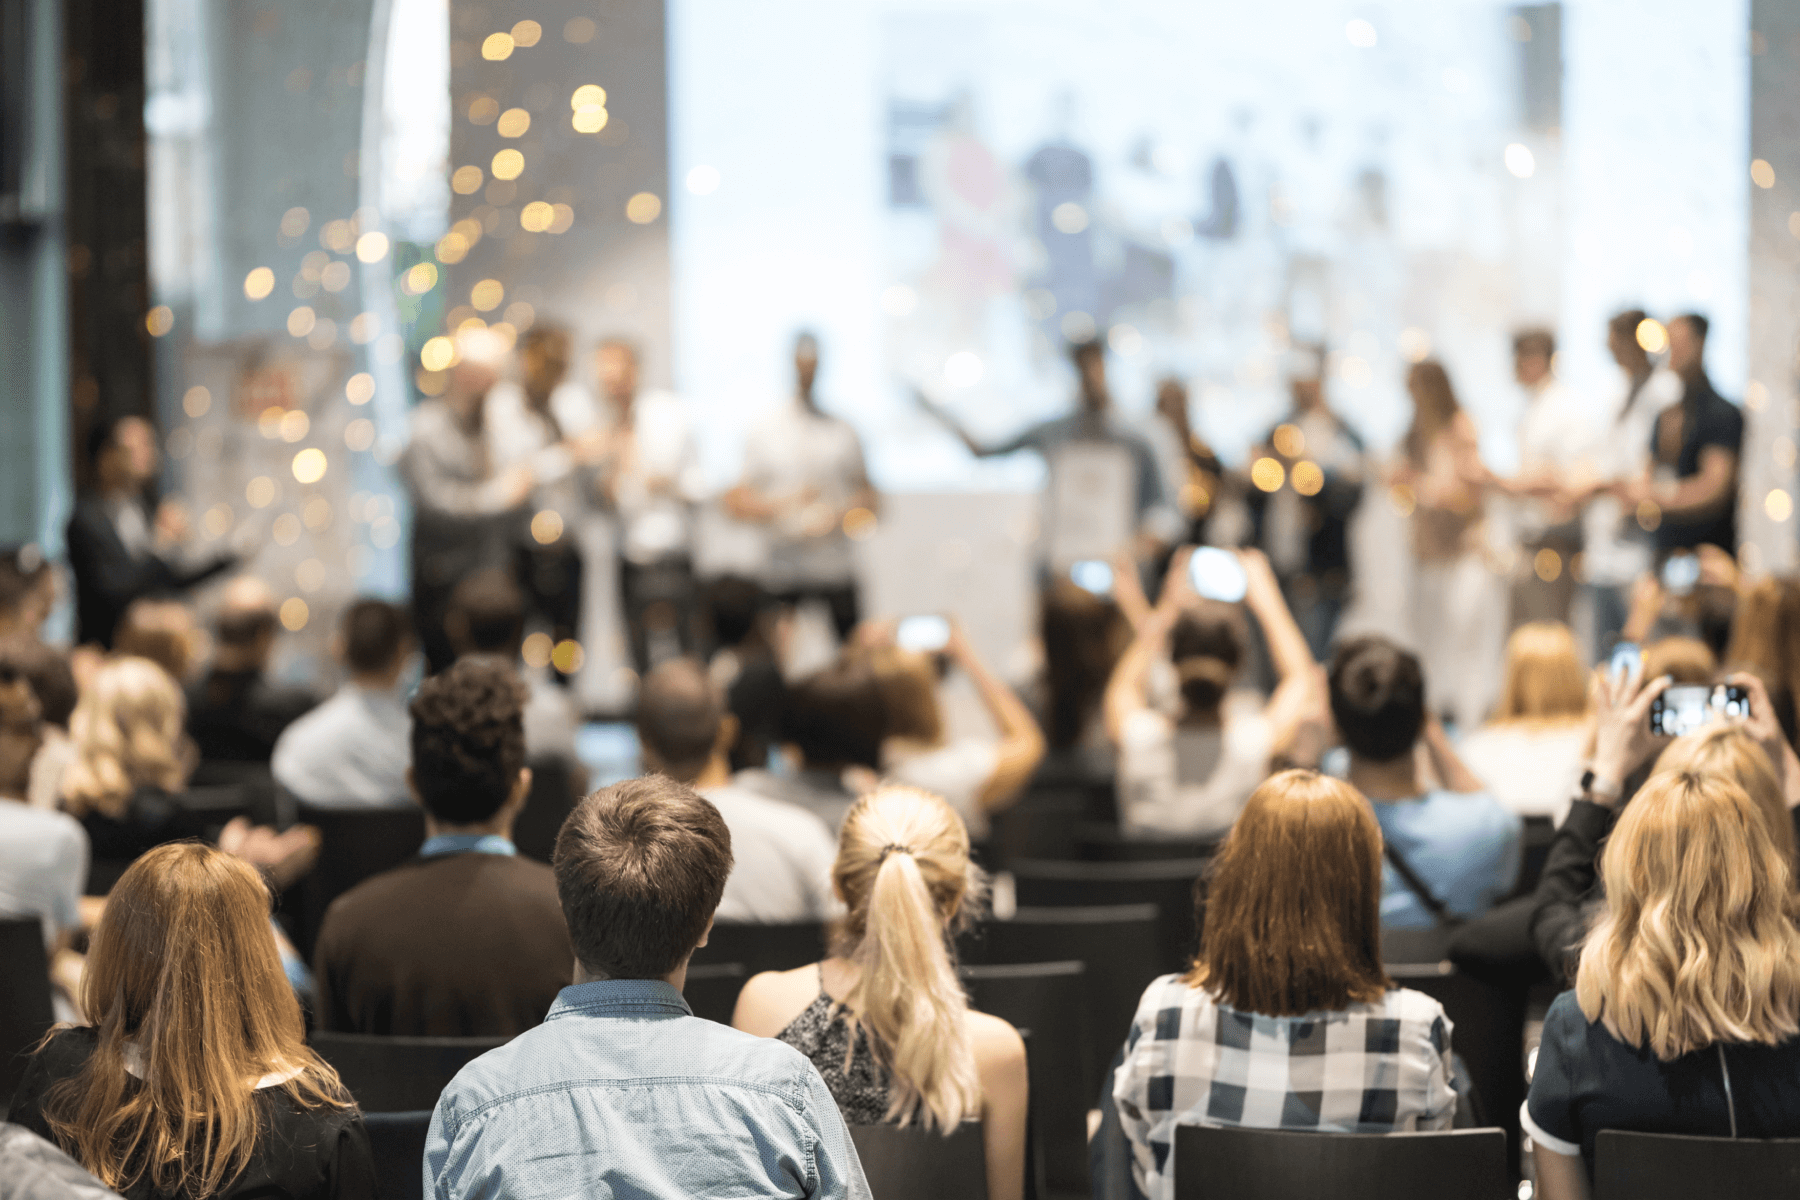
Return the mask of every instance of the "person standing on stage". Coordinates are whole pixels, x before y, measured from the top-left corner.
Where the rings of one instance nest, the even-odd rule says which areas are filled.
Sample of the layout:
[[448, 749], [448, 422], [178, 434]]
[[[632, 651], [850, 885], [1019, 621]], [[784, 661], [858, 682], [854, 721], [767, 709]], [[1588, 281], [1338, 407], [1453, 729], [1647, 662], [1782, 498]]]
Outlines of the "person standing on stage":
[[868, 478], [862, 444], [849, 423], [820, 411], [814, 391], [819, 358], [818, 342], [811, 333], [801, 333], [795, 341], [796, 396], [767, 415], [748, 436], [743, 481], [724, 496], [726, 509], [735, 518], [770, 528], [769, 587], [789, 605], [814, 597], [826, 601], [840, 642], [861, 620], [853, 552], [845, 527], [846, 517], [859, 508], [874, 516], [880, 500]]
[[159, 470], [159, 455], [155, 431], [147, 418], [130, 414], [100, 419], [87, 440], [93, 487], [79, 496], [66, 530], [69, 563], [75, 580], [79, 643], [112, 647], [115, 630], [131, 603], [143, 597], [185, 590], [235, 565], [236, 555], [220, 554], [194, 564], [185, 564], [177, 553], [189, 530], [185, 510], [176, 500], [164, 499], [152, 512], [147, 493]]
[[538, 482], [529, 461], [497, 469], [486, 436], [486, 408], [489, 392], [497, 384], [504, 347], [497, 336], [482, 328], [457, 334], [458, 359], [442, 397], [424, 399], [411, 414], [411, 438], [398, 466], [411, 495], [414, 515], [411, 563], [414, 620], [430, 673], [446, 669], [457, 656], [443, 627], [450, 596], [458, 581], [484, 567], [509, 567], [508, 529]]
[[1215, 451], [1191, 427], [1188, 389], [1179, 377], [1167, 376], [1158, 383], [1154, 412], [1145, 432], [1155, 454], [1160, 473], [1185, 527], [1179, 541], [1193, 545], [1208, 545], [1207, 524], [1219, 497], [1225, 471]]
[[1253, 452], [1253, 461], [1270, 456], [1283, 467], [1280, 483], [1272, 493], [1254, 486], [1247, 495], [1257, 541], [1282, 585], [1282, 591], [1316, 661], [1329, 660], [1332, 637], [1351, 592], [1348, 525], [1362, 498], [1365, 468], [1364, 445], [1360, 437], [1327, 403], [1324, 391], [1324, 348], [1305, 347], [1295, 352], [1290, 387], [1294, 407]]
[[1699, 314], [1685, 314], [1668, 323], [1669, 367], [1684, 385], [1680, 402], [1664, 410], [1656, 421], [1651, 444], [1652, 465], [1640, 478], [1617, 489], [1618, 496], [1648, 526], [1654, 516], [1655, 547], [1660, 554], [1711, 544], [1735, 555], [1737, 548], [1738, 469], [1745, 424], [1742, 412], [1717, 393], [1703, 369], [1708, 320]]
[[1518, 432], [1519, 471], [1512, 479], [1497, 481], [1501, 491], [1514, 498], [1514, 530], [1519, 551], [1511, 587], [1509, 628], [1535, 621], [1568, 622], [1576, 584], [1570, 560], [1581, 547], [1581, 526], [1577, 510], [1563, 498], [1564, 488], [1591, 445], [1591, 431], [1573, 394], [1556, 379], [1553, 369], [1556, 342], [1550, 330], [1528, 328], [1513, 338], [1515, 377], [1527, 397]]

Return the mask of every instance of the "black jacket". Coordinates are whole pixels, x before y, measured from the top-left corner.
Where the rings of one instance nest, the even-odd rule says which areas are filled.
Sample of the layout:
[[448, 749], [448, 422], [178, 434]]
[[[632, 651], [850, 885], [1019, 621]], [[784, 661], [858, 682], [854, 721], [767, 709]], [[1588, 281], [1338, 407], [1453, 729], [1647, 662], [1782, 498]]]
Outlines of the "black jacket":
[[75, 581], [79, 641], [111, 648], [116, 628], [131, 603], [143, 597], [184, 590], [230, 567], [236, 559], [224, 555], [192, 568], [179, 567], [152, 553], [134, 559], [120, 539], [104, 499], [90, 493], [79, 498], [67, 526], [67, 555]]

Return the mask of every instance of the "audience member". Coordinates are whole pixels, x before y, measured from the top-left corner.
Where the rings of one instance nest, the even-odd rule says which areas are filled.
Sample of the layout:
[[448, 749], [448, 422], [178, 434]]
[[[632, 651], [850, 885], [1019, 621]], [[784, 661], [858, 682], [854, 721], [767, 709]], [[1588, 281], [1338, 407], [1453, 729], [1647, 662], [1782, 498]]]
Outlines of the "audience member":
[[78, 821], [64, 813], [26, 804], [32, 771], [39, 754], [41, 720], [37, 701], [26, 678], [11, 659], [11, 643], [0, 649], [0, 916], [35, 918], [41, 922], [47, 947], [54, 949], [80, 926], [80, 900], [88, 873], [88, 838]]
[[[1526, 399], [1518, 426], [1519, 469], [1512, 478], [1494, 481], [1512, 500], [1509, 513], [1518, 551], [1511, 581], [1510, 626], [1537, 621], [1568, 622], [1575, 589], [1575, 571], [1564, 567], [1582, 547], [1580, 512], [1563, 489], [1594, 440], [1584, 405], [1556, 376], [1556, 336], [1548, 329], [1535, 328], [1518, 331], [1512, 339], [1515, 377]], [[1543, 569], [1547, 560], [1559, 566], [1555, 573]]]
[[1111, 1089], [1132, 1154], [1134, 1181], [1149, 1200], [1170, 1200], [1176, 1193], [1170, 1160], [1178, 1124], [1197, 1124], [1365, 1133], [1449, 1128], [1455, 1113], [1449, 1022], [1437, 1000], [1393, 985], [1383, 970], [1381, 952], [1382, 834], [1363, 799], [1348, 784], [1310, 771], [1290, 769], [1258, 787], [1227, 838], [1210, 877], [1200, 952], [1186, 974], [1159, 977], [1144, 993]]
[[846, 657], [790, 687], [783, 712], [782, 743], [793, 769], [781, 776], [770, 770], [753, 769], [738, 773], [736, 781], [751, 791], [806, 808], [836, 832], [857, 795], [875, 783], [881, 760], [882, 740], [888, 727], [887, 709], [874, 675], [865, 662]]
[[737, 723], [736, 739], [731, 748], [730, 758], [732, 770], [767, 767], [778, 742], [786, 685], [782, 670], [783, 645], [792, 620], [757, 582], [741, 577], [728, 576], [714, 581], [708, 588], [707, 601], [716, 648], [708, 665], [709, 677], [726, 692], [729, 710]]
[[1458, 757], [1436, 719], [1427, 719], [1425, 683], [1418, 657], [1381, 637], [1368, 635], [1345, 643], [1336, 654], [1329, 673], [1330, 707], [1340, 736], [1350, 755], [1349, 781], [1373, 803], [1390, 868], [1383, 877], [1382, 923], [1394, 927], [1429, 927], [1484, 913], [1514, 885], [1520, 865], [1522, 822], [1488, 793]]
[[272, 683], [265, 677], [273, 653], [278, 622], [272, 591], [260, 580], [244, 575], [227, 584], [218, 614], [213, 662], [204, 678], [189, 688], [187, 728], [203, 761], [268, 764], [279, 735], [293, 721], [317, 704], [317, 697], [305, 689]]
[[29, 780], [24, 799], [34, 808], [57, 809], [63, 774], [74, 757], [73, 746], [68, 734], [68, 725], [79, 694], [68, 656], [36, 640], [17, 636], [0, 640], [0, 671], [9, 669], [25, 679], [35, 699], [39, 718], [37, 729], [39, 744], [29, 766]]
[[75, 580], [78, 641], [112, 648], [115, 630], [130, 603], [142, 597], [181, 592], [231, 567], [237, 561], [230, 555], [213, 556], [190, 564], [179, 553], [187, 535], [187, 517], [179, 502], [164, 499], [152, 513], [147, 495], [159, 469], [157, 435], [149, 420], [134, 414], [100, 418], [91, 428], [86, 449], [94, 487], [79, 495], [66, 529], [68, 561]]
[[302, 1012], [285, 977], [268, 916], [273, 897], [251, 867], [208, 846], [181, 843], [152, 850], [123, 875], [95, 930], [83, 983], [82, 1006], [91, 1024], [54, 1031], [34, 1053], [7, 1118], [58, 1144], [103, 1182], [133, 1200], [173, 1197], [219, 1200], [277, 1195], [297, 1200], [361, 1200], [375, 1196], [373, 1159], [360, 1113], [332, 1070], [306, 1046]]
[[609, 1194], [668, 1200], [703, 1195], [775, 1195], [866, 1200], [870, 1191], [832, 1094], [811, 1064], [792, 1048], [695, 1018], [680, 994], [691, 953], [704, 942], [733, 864], [729, 831], [714, 807], [683, 784], [654, 776], [620, 783], [590, 795], [572, 813], [559, 834], [554, 861], [557, 885], [576, 959], [576, 983], [560, 992], [544, 1023], [474, 1061], [444, 1090], [432, 1118], [423, 1165], [424, 1194], [437, 1200], [525, 1198], [545, 1194]]
[[1767, 577], [1741, 588], [1730, 642], [1724, 658], [1728, 668], [1756, 673], [1767, 685], [1777, 718], [1791, 743], [1797, 736], [1797, 701], [1800, 697], [1800, 579]]
[[523, 688], [507, 665], [491, 661], [463, 660], [422, 684], [410, 706], [412, 763], [406, 779], [425, 812], [427, 837], [417, 858], [363, 882], [332, 902], [314, 948], [319, 1023], [324, 1029], [380, 1035], [445, 1036], [508, 1036], [537, 1025], [570, 977], [571, 953], [550, 868], [518, 855], [510, 831], [531, 790], [522, 729]]
[[1463, 739], [1457, 747], [1460, 758], [1503, 806], [1517, 815], [1548, 817], [1561, 822], [1589, 751], [1588, 676], [1581, 663], [1574, 637], [1568, 626], [1553, 622], [1531, 622], [1518, 627], [1508, 639], [1500, 696], [1489, 722]]
[[1606, 1129], [1737, 1138], [1793, 1137], [1800, 1129], [1800, 933], [1795, 923], [1792, 858], [1779, 852], [1755, 803], [1729, 775], [1689, 767], [1657, 772], [1624, 809], [1599, 861], [1607, 906], [1582, 947], [1574, 991], [1557, 997], [1546, 1018], [1522, 1123], [1533, 1142], [1539, 1196], [1547, 1200], [1574, 1200], [1588, 1196], [1597, 1134]]
[[18, 1125], [0, 1124], [0, 1200], [123, 1200], [49, 1141]]
[[967, 831], [944, 800], [914, 788], [888, 785], [858, 801], [844, 822], [833, 880], [848, 909], [833, 955], [818, 964], [754, 976], [743, 988], [733, 1017], [734, 1027], [790, 1044], [812, 1061], [850, 1124], [917, 1124], [949, 1134], [965, 1119], [982, 1122], [989, 1200], [1019, 1200], [1024, 1191], [1027, 1078], [1024, 1045], [1017, 1031], [1002, 1019], [969, 1009], [948, 945], [946, 931], [961, 927], [982, 898], [986, 880], [970, 859]]
[[666, 660], [645, 677], [638, 693], [636, 722], [645, 772], [665, 775], [696, 790], [717, 808], [731, 834], [734, 864], [715, 915], [718, 921], [766, 923], [822, 921], [835, 914], [830, 879], [837, 843], [819, 816], [795, 805], [763, 796], [732, 783], [727, 749], [735, 740], [736, 718], [726, 711], [721, 690], [692, 659]]
[[112, 649], [117, 654], [147, 658], [161, 666], [177, 683], [190, 684], [199, 660], [205, 656], [206, 637], [197, 625], [192, 607], [178, 599], [145, 597], [132, 602], [116, 627]]
[[1220, 498], [1226, 470], [1212, 447], [1193, 429], [1188, 388], [1180, 377], [1168, 374], [1157, 382], [1154, 411], [1142, 431], [1156, 458], [1159, 474], [1181, 519], [1182, 529], [1176, 540], [1190, 544], [1206, 544], [1209, 519]]
[[527, 759], [558, 758], [572, 765], [578, 762], [575, 739], [579, 720], [567, 691], [554, 683], [542, 669], [522, 669], [521, 650], [525, 634], [526, 597], [512, 577], [500, 569], [478, 571], [459, 583], [452, 593], [444, 625], [457, 657], [482, 656], [504, 664], [520, 674], [528, 690], [523, 719]]
[[1133, 625], [1113, 598], [1095, 594], [1065, 577], [1051, 582], [1041, 596], [1040, 640], [1044, 659], [1043, 724], [1052, 753], [1064, 757], [1104, 756], [1110, 773], [1111, 748], [1103, 719], [1104, 698], [1115, 668], [1133, 640]]
[[403, 677], [415, 651], [409, 618], [400, 606], [365, 598], [349, 606], [332, 649], [350, 676], [331, 698], [291, 723], [277, 740], [270, 763], [275, 780], [301, 801], [320, 806], [391, 806], [406, 803], [409, 727]]
[[[1225, 833], [1252, 792], [1268, 774], [1271, 756], [1290, 747], [1298, 728], [1321, 707], [1314, 683], [1317, 669], [1304, 636], [1290, 614], [1267, 558], [1256, 550], [1237, 554], [1248, 580], [1245, 603], [1264, 631], [1279, 680], [1268, 700], [1232, 691], [1244, 656], [1247, 636], [1239, 606], [1196, 596], [1189, 580], [1188, 555], [1178, 555], [1165, 579], [1161, 600], [1116, 668], [1106, 696], [1106, 728], [1119, 749], [1117, 783], [1121, 823], [1127, 832], [1142, 836], [1219, 837]], [[1151, 704], [1150, 673], [1155, 664], [1170, 662], [1180, 687], [1180, 715], [1173, 720]]]
[[41, 629], [56, 603], [57, 589], [55, 570], [35, 543], [23, 543], [0, 548], [0, 639], [24, 638], [35, 642], [40, 639]]
[[888, 721], [881, 759], [887, 777], [945, 798], [963, 819], [973, 839], [980, 840], [988, 835], [990, 814], [1011, 806], [1029, 781], [1044, 756], [1044, 738], [1028, 708], [977, 654], [958, 621], [952, 619], [943, 655], [949, 665], [960, 667], [970, 681], [999, 736], [948, 736], [938, 694], [938, 662], [932, 654], [903, 649], [892, 643], [895, 626], [888, 623], [871, 630], [867, 657], [883, 699]]

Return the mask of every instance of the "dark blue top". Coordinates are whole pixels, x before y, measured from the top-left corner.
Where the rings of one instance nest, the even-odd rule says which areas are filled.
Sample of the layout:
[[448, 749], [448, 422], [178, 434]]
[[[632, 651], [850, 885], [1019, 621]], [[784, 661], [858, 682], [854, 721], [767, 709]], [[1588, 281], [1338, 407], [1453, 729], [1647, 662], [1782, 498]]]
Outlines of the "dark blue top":
[[[1658, 467], [1672, 468], [1677, 479], [1688, 479], [1699, 473], [1701, 454], [1705, 448], [1715, 446], [1740, 455], [1746, 420], [1738, 407], [1719, 395], [1704, 375], [1688, 384], [1680, 404], [1665, 412], [1653, 426], [1651, 451]], [[1713, 511], [1680, 519], [1664, 516], [1655, 534], [1658, 551], [1693, 548], [1707, 543], [1736, 553], [1736, 519], [1738, 490], [1734, 485], [1720, 508]], [[1660, 440], [1663, 421], [1681, 420], [1681, 441], [1673, 462], [1664, 455]]]
[[1556, 998], [1547, 1015], [1523, 1119], [1527, 1134], [1551, 1151], [1564, 1154], [1580, 1152], [1591, 1177], [1597, 1134], [1602, 1130], [1722, 1137], [1732, 1134], [1723, 1071], [1728, 1069], [1739, 1138], [1800, 1137], [1800, 1037], [1775, 1046], [1732, 1043], [1721, 1048], [1716, 1045], [1663, 1063], [1647, 1048], [1638, 1049], [1619, 1041], [1601, 1022], [1588, 1022], [1571, 990]]

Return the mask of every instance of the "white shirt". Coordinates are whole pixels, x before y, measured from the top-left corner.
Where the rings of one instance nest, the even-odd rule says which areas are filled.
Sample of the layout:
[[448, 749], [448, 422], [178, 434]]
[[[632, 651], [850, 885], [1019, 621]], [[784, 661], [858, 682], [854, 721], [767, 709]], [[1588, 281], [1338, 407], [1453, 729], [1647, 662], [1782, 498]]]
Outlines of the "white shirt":
[[53, 945], [60, 932], [79, 926], [79, 904], [88, 873], [89, 849], [87, 834], [75, 819], [64, 813], [41, 810], [15, 800], [0, 799], [0, 915], [40, 920], [47, 947]]
[[[1625, 406], [1630, 397], [1631, 378], [1621, 373], [1607, 408], [1607, 423], [1603, 435], [1593, 442], [1590, 464], [1594, 476], [1609, 480], [1639, 478], [1649, 463], [1652, 432], [1661, 413], [1681, 399], [1683, 388], [1680, 377], [1665, 367], [1651, 373], [1628, 410]], [[1626, 587], [1651, 567], [1653, 556], [1651, 540], [1614, 496], [1603, 494], [1594, 499], [1583, 514], [1584, 560], [1588, 580], [1596, 585]]]
[[299, 800], [324, 807], [391, 807], [410, 803], [405, 777], [410, 760], [410, 720], [404, 698], [395, 690], [375, 690], [347, 682], [331, 697], [293, 722], [279, 736], [271, 757], [271, 770], [276, 780]]
[[797, 587], [842, 585], [855, 579], [852, 548], [838, 517], [867, 479], [863, 450], [854, 428], [838, 418], [811, 410], [795, 398], [782, 402], [753, 428], [746, 442], [744, 483], [766, 497], [782, 501], [809, 492], [809, 502], [778, 518], [771, 527], [769, 585], [777, 590]]
[[547, 404], [555, 425], [529, 407], [522, 386], [505, 380], [492, 386], [487, 396], [483, 414], [484, 433], [495, 474], [524, 462], [532, 468], [537, 484], [534, 496], [534, 509], [552, 508], [568, 522], [586, 505], [580, 488], [581, 476], [568, 452], [561, 446], [561, 440], [591, 431], [599, 422], [598, 410], [591, 396], [579, 385], [568, 380], [554, 388]]
[[[705, 497], [704, 479], [686, 406], [675, 394], [666, 391], [640, 392], [632, 402], [632, 447], [615, 470], [614, 494], [621, 521], [624, 558], [637, 564], [649, 564], [690, 553], [693, 535], [693, 505]], [[667, 490], [653, 492], [651, 483], [658, 480], [667, 481]], [[606, 424], [616, 424], [616, 413], [606, 418]]]
[[1127, 717], [1122, 733], [1117, 766], [1117, 785], [1121, 822], [1128, 834], [1211, 838], [1227, 832], [1251, 794], [1267, 775], [1274, 734], [1259, 705], [1235, 704], [1228, 698], [1219, 729], [1182, 729], [1166, 715], [1148, 708]]
[[1588, 730], [1584, 721], [1535, 726], [1517, 721], [1485, 725], [1467, 736], [1457, 747], [1458, 755], [1505, 809], [1519, 816], [1547, 816], [1559, 825], [1566, 814], [1583, 770]]
[[734, 863], [715, 919], [728, 922], [777, 923], [826, 920], [837, 913], [831, 890], [831, 873], [837, 850], [835, 839], [820, 819], [802, 808], [729, 784], [703, 790], [701, 794], [716, 806], [730, 831]]
[[884, 753], [887, 776], [896, 782], [919, 788], [943, 798], [962, 818], [973, 841], [985, 837], [989, 830], [989, 818], [980, 803], [980, 796], [999, 764], [998, 749], [992, 740], [980, 738], [961, 738], [937, 747], [890, 756]]
[[[1531, 474], [1548, 469], [1566, 474], [1591, 450], [1594, 432], [1581, 413], [1577, 397], [1552, 376], [1534, 391], [1528, 390], [1526, 407], [1520, 421], [1518, 439], [1520, 474]], [[1529, 541], [1543, 536], [1551, 525], [1554, 515], [1542, 500], [1528, 499], [1518, 504], [1517, 533], [1521, 540]]]

